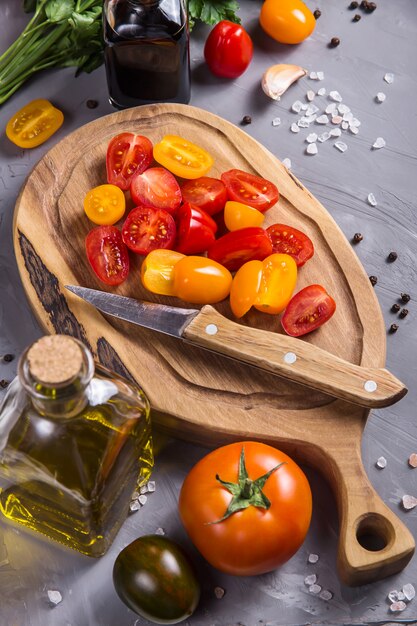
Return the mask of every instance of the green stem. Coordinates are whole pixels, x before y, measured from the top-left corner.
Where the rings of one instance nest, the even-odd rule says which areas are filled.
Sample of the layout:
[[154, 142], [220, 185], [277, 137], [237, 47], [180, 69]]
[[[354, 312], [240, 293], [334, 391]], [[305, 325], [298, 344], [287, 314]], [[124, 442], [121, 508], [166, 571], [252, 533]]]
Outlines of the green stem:
[[45, 23], [45, 15], [41, 13], [46, 0], [44, 0], [42, 4], [38, 6], [37, 10], [20, 35], [0, 57], [0, 65], [5, 61], [20, 48], [24, 45], [26, 45], [26, 38]]
[[244, 499], [250, 499], [253, 494], [253, 481], [249, 478], [245, 478], [241, 493], [241, 497]]

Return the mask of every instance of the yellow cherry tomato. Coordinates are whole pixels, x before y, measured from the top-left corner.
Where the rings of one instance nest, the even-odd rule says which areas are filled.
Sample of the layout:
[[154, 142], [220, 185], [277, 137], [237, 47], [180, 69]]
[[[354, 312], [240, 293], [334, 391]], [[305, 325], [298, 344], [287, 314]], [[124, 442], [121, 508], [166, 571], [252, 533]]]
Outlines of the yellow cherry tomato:
[[198, 146], [183, 138], [175, 135], [166, 135], [160, 142], [154, 145], [153, 152], [153, 156], [156, 161], [175, 175], [187, 179], [195, 179], [206, 175], [212, 166], [214, 161], [210, 154], [206, 151]]
[[313, 31], [315, 27], [316, 21], [313, 14], [307, 6], [300, 0], [265, 0], [260, 12], [260, 22], [261, 26], [266, 33], [279, 42], [286, 44], [296, 44], [301, 42], [307, 38]]
[[171, 296], [175, 295], [174, 290], [174, 266], [186, 256], [176, 251], [165, 249], [157, 249], [150, 252], [145, 258], [142, 264], [141, 271], [141, 280], [144, 287], [150, 291], [157, 294]]
[[227, 201], [224, 210], [224, 222], [229, 231], [232, 231], [248, 227], [256, 227], [261, 226], [265, 218], [265, 216], [258, 210], [248, 205], [234, 201]]
[[35, 148], [43, 143], [60, 128], [64, 120], [63, 113], [52, 105], [49, 101], [42, 99], [38, 99], [29, 103], [12, 116], [6, 126], [6, 134], [10, 141], [22, 148]]
[[230, 305], [233, 313], [238, 319], [247, 313], [253, 305], [256, 299], [261, 284], [263, 267], [262, 261], [256, 260], [246, 262], [237, 272], [233, 279], [230, 294]]
[[87, 216], [94, 223], [100, 225], [113, 225], [123, 217], [126, 205], [124, 193], [119, 187], [111, 184], [104, 184], [91, 189], [86, 195], [84, 201], [84, 209]]
[[175, 295], [185, 301], [198, 304], [210, 304], [218, 302], [224, 299], [228, 296], [232, 282], [232, 275], [225, 267], [215, 261], [204, 257], [196, 256], [187, 256], [176, 263], [174, 270], [174, 281], [173, 290]]
[[286, 254], [280, 254], [276, 253], [271, 255], [261, 262], [263, 266], [260, 287], [253, 306], [259, 310], [271, 314], [276, 314], [282, 312], [285, 308], [290, 300], [296, 285], [297, 275], [297, 267], [296, 263], [292, 257]]

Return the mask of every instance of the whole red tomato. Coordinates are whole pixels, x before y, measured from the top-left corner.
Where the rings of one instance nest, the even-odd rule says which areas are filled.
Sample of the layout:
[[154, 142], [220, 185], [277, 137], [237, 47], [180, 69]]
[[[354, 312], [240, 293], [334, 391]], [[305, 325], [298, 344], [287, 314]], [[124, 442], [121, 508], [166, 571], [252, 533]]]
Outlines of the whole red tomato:
[[284, 453], [268, 445], [256, 442], [238, 442], [216, 449], [198, 462], [187, 475], [180, 492], [179, 509], [182, 521], [193, 543], [212, 566], [228, 574], [245, 576], [265, 573], [273, 570], [293, 556], [303, 542], [309, 527], [312, 510], [312, 499], [310, 487], [305, 475], [295, 462]]
[[253, 56], [253, 46], [251, 38], [241, 25], [226, 20], [222, 20], [216, 25], [209, 34], [205, 44], [204, 53], [205, 59], [212, 73], [220, 77], [235, 78], [239, 76], [246, 70]]

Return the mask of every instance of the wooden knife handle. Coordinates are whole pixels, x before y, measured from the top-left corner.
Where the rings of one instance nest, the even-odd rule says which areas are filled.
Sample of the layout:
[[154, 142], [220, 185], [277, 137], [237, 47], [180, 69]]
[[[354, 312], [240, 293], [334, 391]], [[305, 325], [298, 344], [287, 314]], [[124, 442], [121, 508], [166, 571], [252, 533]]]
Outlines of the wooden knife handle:
[[388, 406], [396, 402], [407, 393], [407, 387], [386, 369], [378, 368], [368, 368], [352, 364], [324, 350], [296, 338], [252, 328], [235, 323], [217, 312], [213, 307], [206, 305], [188, 325], [182, 334], [183, 338], [193, 343], [243, 362], [349, 402], [370, 408]]

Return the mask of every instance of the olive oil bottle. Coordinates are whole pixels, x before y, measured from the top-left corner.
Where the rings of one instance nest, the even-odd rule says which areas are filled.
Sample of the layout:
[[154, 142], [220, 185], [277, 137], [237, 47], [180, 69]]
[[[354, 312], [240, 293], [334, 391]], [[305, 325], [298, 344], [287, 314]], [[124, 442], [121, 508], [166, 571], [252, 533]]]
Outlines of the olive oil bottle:
[[100, 556], [108, 549], [128, 513], [132, 493], [149, 478], [153, 464], [149, 401], [141, 389], [94, 362], [91, 354], [81, 342], [65, 335], [44, 336], [25, 351], [20, 360], [17, 377], [10, 386], [0, 410], [0, 510], [7, 517], [89, 556]]

